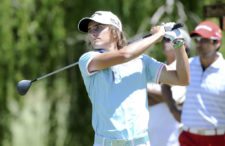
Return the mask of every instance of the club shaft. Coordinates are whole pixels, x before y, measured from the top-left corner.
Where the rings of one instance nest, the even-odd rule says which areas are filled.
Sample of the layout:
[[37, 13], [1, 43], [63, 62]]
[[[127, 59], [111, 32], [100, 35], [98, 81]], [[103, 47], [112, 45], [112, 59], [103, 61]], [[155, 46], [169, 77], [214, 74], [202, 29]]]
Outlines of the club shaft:
[[[128, 41], [128, 44], [130, 44], [136, 41], [146, 38], [150, 36], [152, 36], [152, 34], [150, 33], [149, 33], [142, 35], [142, 36], [130, 41]], [[175, 29], [183, 27], [184, 26], [180, 23], [176, 23], [172, 29], [172, 30], [176, 30]]]
[[78, 62], [75, 62], [75, 63], [68, 65], [62, 68], [56, 70], [52, 72], [37, 78], [33, 80], [32, 81], [32, 82], [40, 80], [48, 77], [62, 71], [72, 67], [78, 64]]

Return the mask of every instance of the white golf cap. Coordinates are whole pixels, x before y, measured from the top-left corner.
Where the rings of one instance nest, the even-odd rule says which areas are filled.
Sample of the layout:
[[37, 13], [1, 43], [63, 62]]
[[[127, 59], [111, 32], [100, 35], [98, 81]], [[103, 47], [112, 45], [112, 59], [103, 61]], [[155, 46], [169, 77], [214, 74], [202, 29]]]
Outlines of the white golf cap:
[[85, 17], [80, 20], [78, 24], [78, 30], [82, 31], [83, 32], [88, 32], [88, 24], [90, 21], [94, 21], [101, 24], [106, 24], [114, 26], [120, 30], [122, 33], [122, 25], [120, 20], [116, 15], [109, 11], [97, 11], [90, 17]]

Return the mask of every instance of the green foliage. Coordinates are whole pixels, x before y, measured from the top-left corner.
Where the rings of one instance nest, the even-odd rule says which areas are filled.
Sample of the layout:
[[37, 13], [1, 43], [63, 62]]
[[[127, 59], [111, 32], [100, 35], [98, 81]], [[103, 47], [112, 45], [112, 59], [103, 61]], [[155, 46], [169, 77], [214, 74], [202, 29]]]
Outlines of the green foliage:
[[[164, 10], [168, 5], [166, 0], [144, 0], [140, 1], [130, 0], [115, 0], [111, 1], [99, 0], [92, 1], [88, 0], [77, 1], [71, 0], [16, 0], [12, 1], [6, 0], [1, 0], [0, 11], [0, 69], [0, 104], [0, 146], [77, 146], [92, 145], [94, 133], [91, 124], [91, 104], [87, 95], [78, 67], [75, 67], [64, 72], [34, 84], [27, 95], [23, 97], [18, 95], [16, 91], [16, 83], [23, 79], [32, 79], [69, 64], [76, 62], [79, 58], [87, 49], [84, 34], [77, 31], [77, 23], [83, 17], [89, 15], [97, 10], [108, 10], [112, 11], [120, 17], [123, 23], [123, 27], [128, 38], [132, 38], [148, 32], [152, 24], [153, 16], [161, 6]], [[203, 4], [210, 4], [215, 2], [213, 0], [201, 1], [196, 1], [174, 0], [174, 5], [170, 6], [171, 12], [165, 11], [156, 24], [167, 21], [180, 21], [186, 24], [187, 30], [192, 30], [197, 23], [203, 19], [202, 8]], [[164, 60], [161, 50], [162, 46], [157, 45], [148, 53], [160, 61]], [[178, 15], [180, 12], [177, 6], [180, 2], [184, 7], [184, 15]], [[220, 49], [225, 55], [224, 48]], [[223, 47], [225, 41], [223, 38]]]

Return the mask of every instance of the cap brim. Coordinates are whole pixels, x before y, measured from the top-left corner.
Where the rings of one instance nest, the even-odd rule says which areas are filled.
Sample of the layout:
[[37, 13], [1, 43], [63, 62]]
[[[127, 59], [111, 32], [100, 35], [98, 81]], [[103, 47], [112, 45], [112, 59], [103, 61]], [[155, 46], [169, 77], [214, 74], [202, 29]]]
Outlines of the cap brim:
[[204, 38], [210, 39], [210, 35], [209, 32], [205, 31], [197, 30], [199, 31], [192, 31], [190, 34], [191, 37], [200, 36]]
[[88, 32], [88, 25], [90, 21], [93, 21], [88, 17], [81, 19], [78, 24], [78, 30], [82, 32]]

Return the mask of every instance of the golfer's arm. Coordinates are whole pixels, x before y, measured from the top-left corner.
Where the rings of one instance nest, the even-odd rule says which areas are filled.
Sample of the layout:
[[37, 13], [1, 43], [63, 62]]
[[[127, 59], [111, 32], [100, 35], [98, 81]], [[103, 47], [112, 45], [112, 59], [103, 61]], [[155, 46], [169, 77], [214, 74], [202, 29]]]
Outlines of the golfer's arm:
[[187, 54], [185, 50], [185, 46], [184, 45], [180, 48], [176, 49], [176, 61], [177, 59], [176, 66], [176, 72], [179, 83], [179, 85], [188, 85], [190, 81], [190, 73], [189, 62]]
[[124, 63], [133, 59], [141, 55], [142, 54], [150, 47], [160, 39], [164, 34], [164, 32], [163, 31], [159, 31], [153, 35], [140, 40], [126, 46], [119, 50], [111, 51], [96, 55], [89, 64], [88, 68], [89, 72], [94, 72], [92, 71], [100, 70], [119, 64]]
[[189, 84], [190, 76], [189, 66], [188, 57], [185, 51], [185, 47], [184, 46], [180, 47], [182, 48], [176, 49], [176, 70], [169, 70], [167, 65], [163, 68], [159, 79], [160, 83], [175, 85], [181, 85], [185, 86]]

